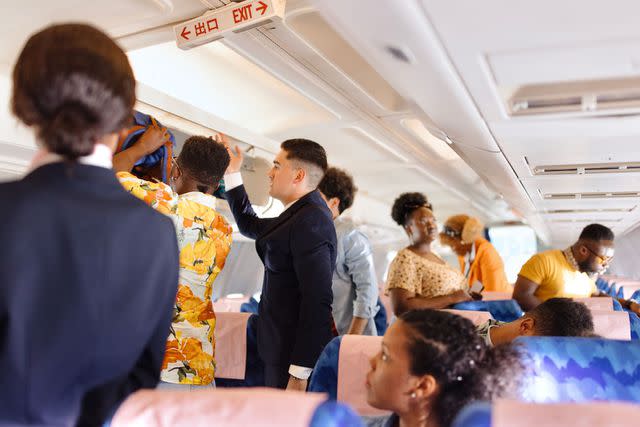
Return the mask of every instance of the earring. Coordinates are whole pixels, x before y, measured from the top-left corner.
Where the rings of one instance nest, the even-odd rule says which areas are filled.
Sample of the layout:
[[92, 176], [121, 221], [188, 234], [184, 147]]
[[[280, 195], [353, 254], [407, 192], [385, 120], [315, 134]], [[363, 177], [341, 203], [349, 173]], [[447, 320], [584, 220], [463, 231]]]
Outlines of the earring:
[[410, 395], [411, 398], [414, 399], [416, 398], [416, 393], [414, 392], [413, 391]]

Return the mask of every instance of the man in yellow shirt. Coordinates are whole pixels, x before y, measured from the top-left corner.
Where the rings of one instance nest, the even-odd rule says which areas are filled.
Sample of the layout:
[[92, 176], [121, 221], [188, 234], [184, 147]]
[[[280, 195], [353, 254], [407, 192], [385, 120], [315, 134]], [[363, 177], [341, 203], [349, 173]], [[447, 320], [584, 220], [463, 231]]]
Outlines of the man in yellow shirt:
[[[597, 296], [601, 295], [595, 284], [595, 277], [605, 271], [614, 254], [614, 233], [608, 228], [600, 224], [591, 224], [583, 229], [577, 242], [565, 250], [551, 250], [537, 254], [530, 258], [521, 269], [514, 290], [513, 297], [525, 311], [533, 309], [542, 302], [555, 297], [564, 297], [573, 298]], [[640, 306], [632, 301], [619, 300], [622, 304], [636, 313], [640, 312]]]

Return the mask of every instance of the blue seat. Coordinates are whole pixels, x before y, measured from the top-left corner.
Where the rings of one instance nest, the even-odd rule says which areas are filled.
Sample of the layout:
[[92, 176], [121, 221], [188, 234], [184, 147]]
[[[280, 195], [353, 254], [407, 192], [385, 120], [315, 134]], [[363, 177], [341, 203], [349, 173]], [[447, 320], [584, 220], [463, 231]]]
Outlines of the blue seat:
[[640, 318], [636, 314], [632, 312], [628, 312], [630, 323], [631, 340], [640, 340]]
[[489, 311], [494, 319], [505, 322], [510, 322], [519, 319], [524, 313], [518, 303], [514, 299], [508, 300], [482, 301], [471, 301], [455, 304], [451, 308], [459, 310], [482, 311]]
[[521, 337], [515, 341], [523, 344], [530, 358], [528, 365], [532, 370], [527, 379], [527, 385], [523, 389], [522, 399], [539, 403], [552, 402], [577, 402], [595, 400], [614, 400], [634, 402], [640, 402], [640, 341], [620, 341], [588, 338], [546, 337]]
[[636, 290], [632, 295], [630, 299], [636, 302], [640, 303], [640, 290]]
[[613, 298], [613, 307], [614, 311], [624, 311], [623, 307], [621, 305], [617, 299]]
[[614, 297], [614, 298], [617, 297], [618, 292], [616, 283], [613, 283], [610, 287], [610, 288], [608, 292], [609, 296]]
[[474, 402], [463, 408], [453, 421], [452, 427], [492, 427], [492, 408], [490, 402]]
[[240, 308], [240, 312], [258, 314], [258, 308], [259, 304], [257, 300], [255, 298], [251, 297], [248, 302], [243, 303]]
[[377, 305], [379, 309], [374, 318], [374, 321], [378, 336], [383, 336], [388, 326], [388, 317], [386, 309], [378, 297]]
[[325, 401], [315, 410], [310, 423], [310, 427], [363, 427], [362, 419], [347, 405], [334, 401]]
[[317, 361], [311, 376], [308, 390], [312, 392], [319, 392], [328, 393], [330, 400], [337, 400], [338, 362], [342, 337], [341, 335], [332, 339], [325, 347]]

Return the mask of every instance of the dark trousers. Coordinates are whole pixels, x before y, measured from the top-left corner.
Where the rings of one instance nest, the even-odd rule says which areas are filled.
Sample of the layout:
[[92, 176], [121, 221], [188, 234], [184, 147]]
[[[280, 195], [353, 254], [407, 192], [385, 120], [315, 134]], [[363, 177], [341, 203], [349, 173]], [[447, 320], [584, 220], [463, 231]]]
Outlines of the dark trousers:
[[289, 376], [288, 370], [290, 366], [269, 365], [265, 365], [264, 372], [265, 385], [268, 387], [283, 389], [287, 387]]

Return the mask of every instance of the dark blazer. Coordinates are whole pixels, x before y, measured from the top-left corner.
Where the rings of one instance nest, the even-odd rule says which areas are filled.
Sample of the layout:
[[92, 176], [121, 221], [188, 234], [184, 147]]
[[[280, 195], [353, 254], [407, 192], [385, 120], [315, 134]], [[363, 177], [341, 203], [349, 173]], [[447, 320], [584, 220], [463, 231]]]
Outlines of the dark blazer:
[[277, 218], [263, 219], [258, 218], [252, 208], [243, 185], [226, 192], [226, 197], [241, 233], [246, 236], [256, 240], [256, 248], [265, 268], [258, 320], [258, 350], [265, 364], [281, 366], [295, 365], [312, 368], [324, 347], [332, 337], [331, 325], [332, 276], [336, 260], [336, 235], [331, 214], [317, 190], [301, 198]]
[[93, 166], [68, 163], [55, 163], [40, 167], [19, 181], [0, 184], [0, 240], [2, 247], [0, 268], [0, 425], [100, 425], [126, 396], [140, 388], [155, 386], [159, 379], [176, 293], [178, 278], [178, 253], [175, 232], [170, 219], [156, 212], [124, 190], [111, 170]]

